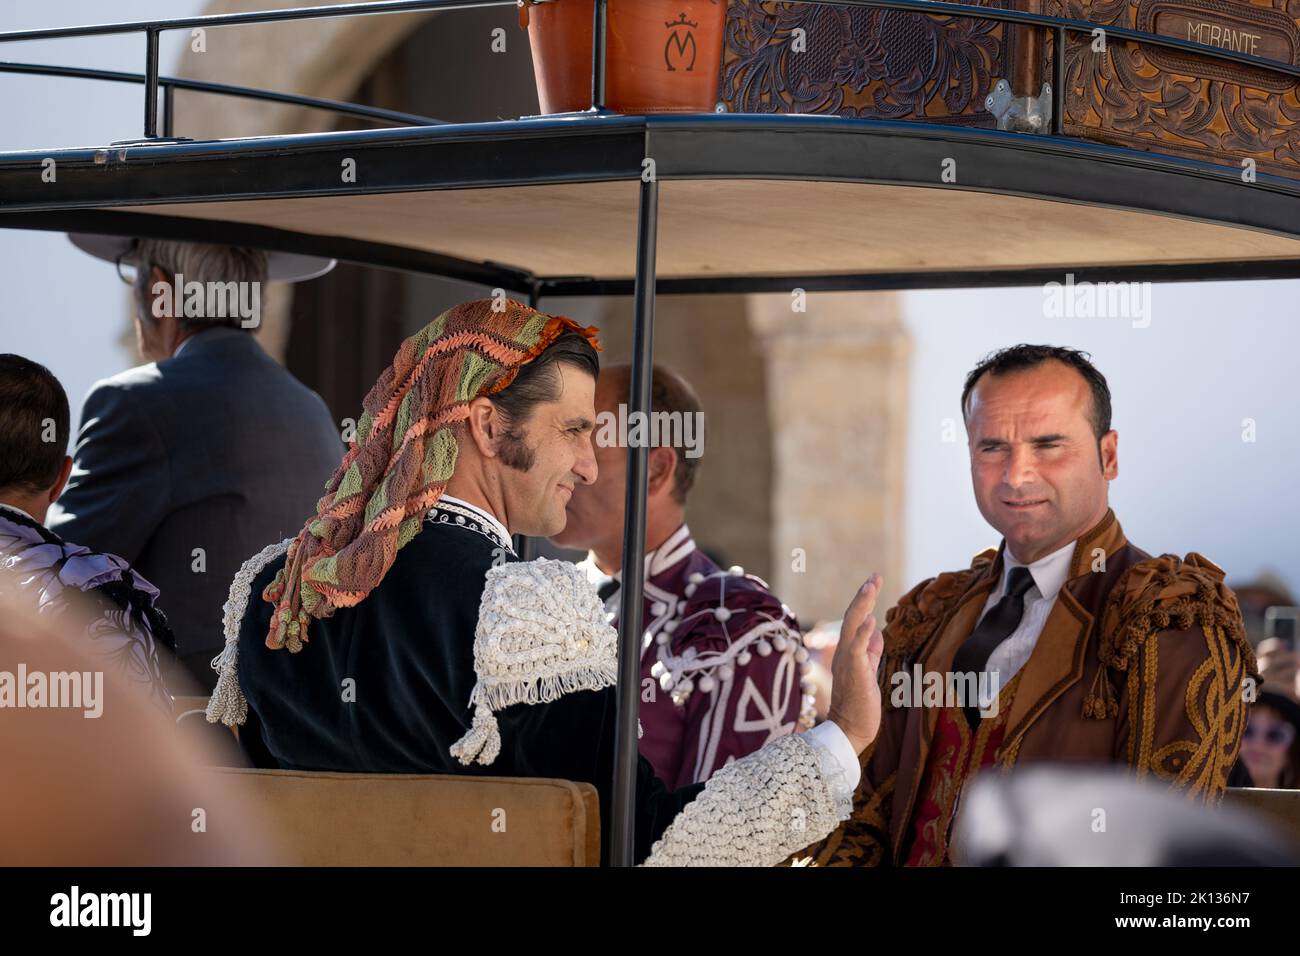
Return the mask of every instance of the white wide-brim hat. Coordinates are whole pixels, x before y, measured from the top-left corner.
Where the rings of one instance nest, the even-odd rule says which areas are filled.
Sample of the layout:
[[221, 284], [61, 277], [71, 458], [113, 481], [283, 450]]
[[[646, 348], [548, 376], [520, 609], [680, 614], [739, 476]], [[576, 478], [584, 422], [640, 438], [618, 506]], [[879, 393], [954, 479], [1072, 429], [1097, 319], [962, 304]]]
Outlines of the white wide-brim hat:
[[[269, 281], [297, 282], [316, 278], [330, 271], [336, 265], [337, 259], [276, 251], [268, 251], [268, 277]], [[124, 255], [130, 252], [137, 239], [132, 237], [77, 233], [69, 233], [68, 237], [75, 246], [94, 257], [116, 264]]]

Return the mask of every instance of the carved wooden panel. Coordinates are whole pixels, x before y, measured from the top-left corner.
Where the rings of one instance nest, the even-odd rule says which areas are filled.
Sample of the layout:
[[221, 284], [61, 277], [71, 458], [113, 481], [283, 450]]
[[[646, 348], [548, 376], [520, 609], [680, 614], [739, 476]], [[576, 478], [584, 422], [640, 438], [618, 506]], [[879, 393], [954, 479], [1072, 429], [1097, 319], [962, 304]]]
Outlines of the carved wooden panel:
[[998, 79], [1006, 76], [1004, 30], [1002, 24], [965, 18], [935, 17], [898, 11], [748, 0], [730, 0], [722, 70], [721, 97], [730, 111], [764, 113], [827, 113], [860, 118], [949, 122], [979, 126], [994, 126], [993, 117], [985, 111], [984, 100]]
[[[1243, 159], [1254, 159], [1257, 169], [1300, 179], [1300, 93], [1294, 80], [1281, 74], [1131, 43], [1107, 42], [1104, 54], [1095, 50], [1095, 40], [1078, 34], [1066, 40], [1067, 85], [1065, 133], [1101, 142], [1179, 155], [1241, 168]], [[1300, 0], [1274, 0], [1272, 6], [1217, 0], [1046, 0], [1044, 12], [1110, 25], [1131, 27], [1292, 63], [1300, 56]]]

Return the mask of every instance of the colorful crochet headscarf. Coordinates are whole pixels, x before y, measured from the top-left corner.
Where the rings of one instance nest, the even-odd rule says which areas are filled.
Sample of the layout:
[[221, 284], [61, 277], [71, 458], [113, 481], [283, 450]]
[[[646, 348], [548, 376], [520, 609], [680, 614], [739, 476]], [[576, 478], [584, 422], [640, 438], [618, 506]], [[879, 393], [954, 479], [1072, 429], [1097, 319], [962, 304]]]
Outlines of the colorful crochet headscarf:
[[515, 379], [520, 368], [540, 355], [565, 331], [578, 332], [599, 349], [595, 328], [583, 328], [567, 317], [546, 315], [513, 300], [485, 299], [460, 304], [446, 311], [401, 345], [392, 363], [366, 397], [354, 439], [318, 504], [316, 514], [289, 545], [285, 564], [262, 594], [275, 607], [265, 645], [271, 649], [301, 650], [311, 620], [329, 617], [337, 608], [357, 605], [381, 582], [400, 550], [417, 534], [424, 516], [441, 496], [456, 466], [458, 444], [472, 399], [501, 391]]

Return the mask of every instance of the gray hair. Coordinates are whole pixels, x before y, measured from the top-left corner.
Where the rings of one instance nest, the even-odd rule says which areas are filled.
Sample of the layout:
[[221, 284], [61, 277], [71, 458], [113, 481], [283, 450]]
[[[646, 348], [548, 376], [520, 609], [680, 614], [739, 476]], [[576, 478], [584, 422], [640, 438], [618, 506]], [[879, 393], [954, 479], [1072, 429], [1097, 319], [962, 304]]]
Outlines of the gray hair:
[[[177, 275], [182, 275], [186, 284], [196, 281], [207, 287], [207, 283], [257, 283], [259, 288], [267, 282], [268, 258], [266, 251], [251, 248], [142, 238], [137, 241], [129, 259], [137, 266], [133, 290], [137, 309], [143, 321], [155, 322], [151, 306], [153, 299], [150, 276], [153, 267], [157, 265], [167, 276], [167, 281], [174, 283]], [[216, 325], [241, 326], [241, 317], [231, 310], [226, 316], [176, 317], [181, 326], [188, 329]]]

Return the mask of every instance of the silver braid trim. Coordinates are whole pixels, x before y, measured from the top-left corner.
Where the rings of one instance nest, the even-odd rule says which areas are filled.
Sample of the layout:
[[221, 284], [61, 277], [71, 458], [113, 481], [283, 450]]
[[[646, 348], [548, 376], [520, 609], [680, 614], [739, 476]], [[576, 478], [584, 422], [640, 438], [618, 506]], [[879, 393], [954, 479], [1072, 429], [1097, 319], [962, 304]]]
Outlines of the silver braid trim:
[[209, 702], [206, 713], [207, 721], [214, 723], [220, 722], [227, 726], [242, 725], [247, 717], [247, 704], [239, 684], [237, 669], [239, 630], [247, 609], [253, 580], [269, 563], [285, 553], [294, 539], [289, 538], [279, 543], [268, 546], [245, 562], [234, 576], [223, 611], [223, 624], [226, 643], [222, 653], [212, 661], [211, 666], [220, 675]]

